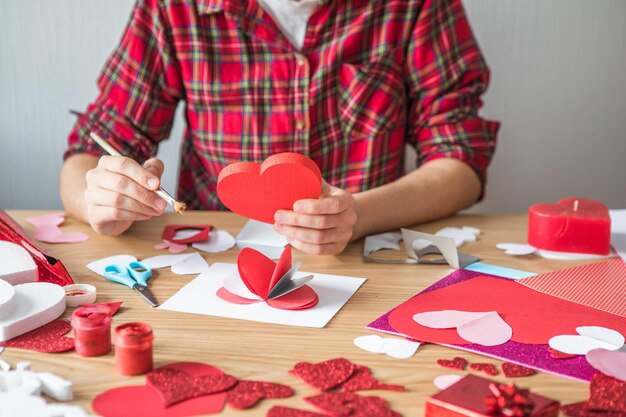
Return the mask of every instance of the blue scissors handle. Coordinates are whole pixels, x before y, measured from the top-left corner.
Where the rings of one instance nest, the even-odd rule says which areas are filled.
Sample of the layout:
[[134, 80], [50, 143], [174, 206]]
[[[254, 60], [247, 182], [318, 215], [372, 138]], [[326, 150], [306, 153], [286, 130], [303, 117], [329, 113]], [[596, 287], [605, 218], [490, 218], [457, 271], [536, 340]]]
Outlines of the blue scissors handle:
[[128, 264], [127, 268], [130, 275], [139, 285], [147, 286], [147, 281], [152, 275], [152, 269], [147, 265], [140, 261], [136, 261]]
[[109, 265], [105, 267], [104, 272], [104, 276], [109, 280], [121, 284], [125, 285], [132, 289], [137, 283], [129, 274], [128, 268], [124, 265]]

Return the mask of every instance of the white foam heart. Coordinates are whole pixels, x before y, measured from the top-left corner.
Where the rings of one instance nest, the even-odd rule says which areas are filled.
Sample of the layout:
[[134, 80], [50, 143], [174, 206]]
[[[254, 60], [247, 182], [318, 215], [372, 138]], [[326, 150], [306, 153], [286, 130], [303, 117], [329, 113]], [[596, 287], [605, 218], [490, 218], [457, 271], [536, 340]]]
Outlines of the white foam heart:
[[59, 317], [64, 311], [66, 306], [65, 301], [65, 292], [61, 286], [55, 284], [39, 282], [22, 284], [15, 286], [15, 306], [12, 312], [5, 317], [0, 319], [0, 342], [7, 341], [44, 325]]
[[451, 227], [446, 227], [440, 230], [435, 233], [436, 236], [450, 237], [450, 238], [454, 239], [457, 248], [462, 246], [463, 244], [468, 243], [474, 242], [477, 240], [477, 236], [480, 234], [480, 230], [472, 227], [464, 226], [463, 228]]
[[158, 269], [172, 266], [173, 265], [184, 260], [186, 258], [193, 254], [169, 254], [167, 255], [159, 255], [147, 258], [141, 261], [153, 269]]
[[0, 319], [10, 314], [14, 307], [15, 303], [15, 290], [13, 286], [6, 281], [0, 280]]
[[236, 242], [235, 238], [231, 234], [226, 231], [222, 230], [214, 230], [210, 232], [209, 238], [207, 241], [197, 242], [192, 243], [192, 247], [198, 250], [211, 253], [216, 253], [225, 251], [230, 249], [235, 246]]
[[614, 330], [598, 326], [582, 326], [576, 328], [578, 335], [560, 335], [552, 337], [549, 341], [549, 346], [558, 351], [569, 354], [585, 355], [590, 351], [596, 349], [604, 349], [613, 351], [621, 348], [624, 344], [625, 339], [622, 334]]
[[13, 390], [5, 393], [0, 393], [0, 417], [14, 417], [18, 416], [39, 417], [53, 417], [47, 408], [47, 404], [41, 397], [32, 395], [17, 390]]
[[404, 339], [390, 338], [385, 338], [375, 335], [367, 335], [354, 338], [353, 343], [358, 347], [372, 353], [386, 354], [387, 355], [399, 359], [406, 359], [412, 357], [415, 353], [420, 345], [421, 343], [409, 341]]
[[38, 276], [37, 271], [37, 266], [28, 251], [21, 246], [11, 242], [0, 240], [0, 279], [1, 279], [13, 285], [36, 281]]
[[96, 273], [104, 277], [104, 270], [106, 266], [111, 265], [119, 264], [124, 265], [137, 261], [137, 258], [131, 255], [123, 254], [115, 255], [100, 259], [92, 262], [86, 265], [87, 268]]
[[172, 272], [182, 275], [193, 274], [201, 274], [209, 269], [209, 265], [199, 253], [195, 252], [182, 260], [172, 265], [171, 268]]
[[456, 383], [464, 377], [462, 375], [452, 374], [446, 374], [436, 377], [433, 381], [434, 385], [438, 388], [442, 390], [446, 389]]
[[502, 250], [509, 255], [520, 256], [529, 255], [535, 253], [537, 249], [532, 246], [527, 244], [509, 243], [499, 243], [495, 246], [499, 249]]

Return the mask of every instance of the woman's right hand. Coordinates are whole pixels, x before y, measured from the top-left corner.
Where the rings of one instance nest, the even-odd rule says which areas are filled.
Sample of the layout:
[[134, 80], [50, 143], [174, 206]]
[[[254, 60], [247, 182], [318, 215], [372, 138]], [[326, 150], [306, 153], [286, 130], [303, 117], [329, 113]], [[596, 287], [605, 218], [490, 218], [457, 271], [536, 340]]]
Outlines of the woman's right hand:
[[84, 194], [88, 222], [98, 234], [114, 236], [123, 233], [136, 221], [145, 220], [163, 213], [167, 203], [154, 192], [160, 185], [160, 181], [164, 168], [162, 161], [156, 158], [152, 158], [145, 162], [143, 166], [130, 158], [118, 156], [102, 156], [99, 160], [97, 166], [86, 173], [87, 187]]

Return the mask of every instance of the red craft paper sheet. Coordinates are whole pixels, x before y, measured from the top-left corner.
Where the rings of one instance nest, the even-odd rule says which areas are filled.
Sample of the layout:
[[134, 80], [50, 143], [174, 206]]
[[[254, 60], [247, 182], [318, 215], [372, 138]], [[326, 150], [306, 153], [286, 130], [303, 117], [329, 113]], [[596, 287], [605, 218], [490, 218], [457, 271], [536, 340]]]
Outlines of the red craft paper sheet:
[[398, 332], [413, 338], [443, 344], [469, 344], [457, 335], [456, 329], [433, 329], [419, 325], [413, 319], [414, 314], [424, 312], [442, 310], [483, 311], [497, 311], [513, 330], [512, 341], [529, 344], [547, 344], [551, 337], [564, 334], [576, 334], [575, 329], [579, 326], [603, 326], [626, 334], [626, 321], [615, 315], [568, 301], [539, 292], [513, 281], [483, 276], [480, 276], [414, 297], [392, 311], [389, 317], [389, 324]]
[[601, 310], [626, 318], [626, 263], [619, 258], [590, 264], [578, 267], [545, 273], [519, 280], [518, 282], [537, 291], [590, 307]]

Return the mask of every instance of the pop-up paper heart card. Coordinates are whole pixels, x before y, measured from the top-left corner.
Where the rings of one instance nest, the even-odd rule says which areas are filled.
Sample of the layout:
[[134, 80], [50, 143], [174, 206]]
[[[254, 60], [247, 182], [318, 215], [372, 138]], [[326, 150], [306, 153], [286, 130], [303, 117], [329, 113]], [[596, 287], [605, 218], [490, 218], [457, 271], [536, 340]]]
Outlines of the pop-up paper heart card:
[[237, 263], [238, 274], [229, 275], [224, 279], [223, 286], [216, 292], [217, 296], [226, 301], [237, 304], [251, 304], [265, 301], [269, 306], [280, 309], [293, 310], [307, 309], [315, 306], [319, 300], [318, 296], [313, 289], [305, 284], [313, 279], [312, 275], [296, 278], [294, 277], [301, 263], [292, 266], [291, 248], [287, 246], [276, 263], [261, 253], [251, 248], [244, 248], [239, 254]]
[[321, 192], [322, 178], [319, 167], [310, 159], [303, 155], [295, 153], [281, 153], [269, 157], [261, 164], [250, 162], [240, 162], [228, 165], [220, 173], [218, 177], [217, 192], [222, 203], [232, 211], [246, 217], [268, 223], [274, 223], [274, 216], [276, 211], [282, 209], [291, 210], [295, 202], [302, 199], [318, 198]]

